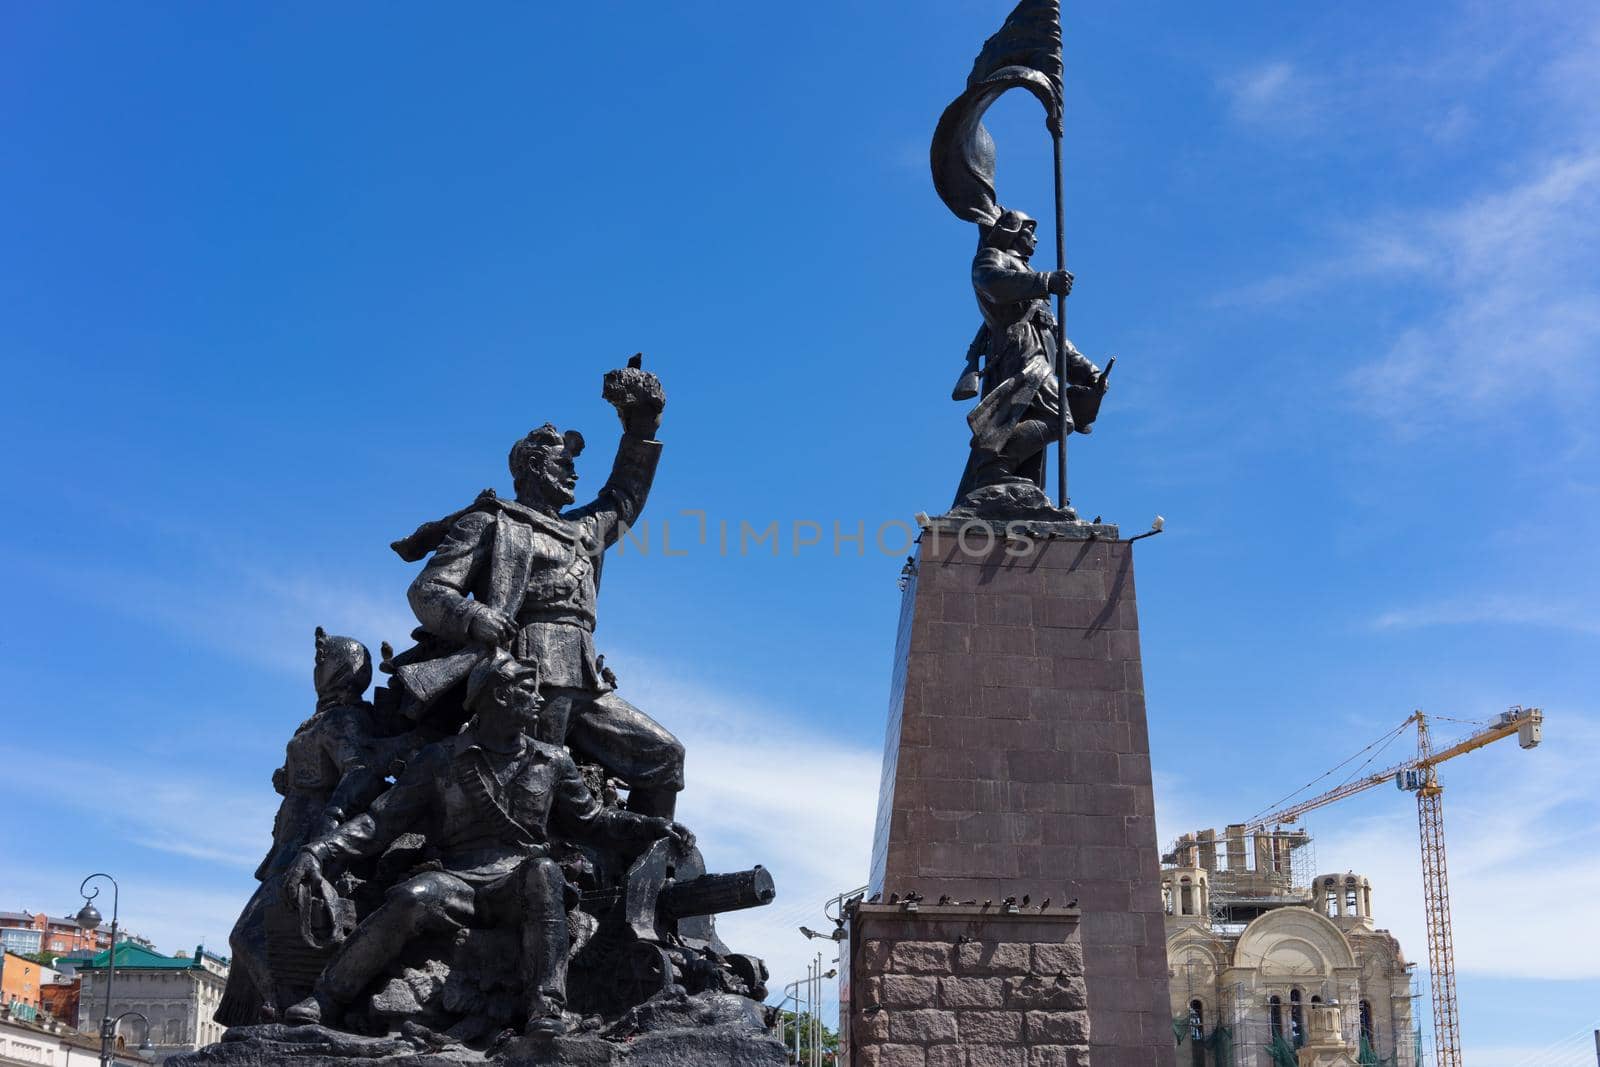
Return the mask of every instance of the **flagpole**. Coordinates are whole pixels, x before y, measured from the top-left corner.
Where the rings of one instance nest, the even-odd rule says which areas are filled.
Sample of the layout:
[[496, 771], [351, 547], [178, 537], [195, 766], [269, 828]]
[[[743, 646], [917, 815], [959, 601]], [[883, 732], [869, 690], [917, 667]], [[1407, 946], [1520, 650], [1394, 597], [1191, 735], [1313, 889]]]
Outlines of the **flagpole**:
[[[1067, 451], [1068, 422], [1067, 382], [1066, 373], [1065, 294], [1056, 294], [1056, 338], [1057, 346], [1055, 369], [1058, 385], [1060, 416], [1057, 435], [1058, 487], [1058, 507], [1065, 509], [1068, 505]], [[1051, 128], [1053, 138], [1054, 156], [1055, 230], [1057, 270], [1064, 271], [1064, 216], [1062, 155], [1063, 119], [1058, 117]]]

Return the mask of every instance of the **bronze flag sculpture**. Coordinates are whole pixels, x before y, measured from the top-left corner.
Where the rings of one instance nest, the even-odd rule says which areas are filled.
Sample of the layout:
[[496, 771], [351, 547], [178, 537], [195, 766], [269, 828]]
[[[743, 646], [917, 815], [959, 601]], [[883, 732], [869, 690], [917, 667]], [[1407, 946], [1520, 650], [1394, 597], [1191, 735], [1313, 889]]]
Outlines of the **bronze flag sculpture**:
[[[1091, 432], [1111, 365], [1102, 371], [1069, 344], [1064, 331], [1065, 298], [1073, 287], [1073, 275], [1065, 269], [1061, 147], [1063, 132], [1060, 10], [1058, 0], [1022, 0], [977, 56], [965, 90], [942, 113], [929, 152], [935, 190], [956, 216], [978, 225], [978, 250], [972, 263], [972, 282], [983, 322], [968, 351], [967, 364], [952, 395], [958, 401], [982, 397], [969, 414], [971, 452], [956, 493], [955, 512], [990, 517], [1075, 517], [1066, 493], [1066, 435]], [[995, 196], [995, 145], [981, 119], [995, 100], [1012, 89], [1024, 89], [1042, 102], [1055, 150], [1056, 270], [1035, 272], [1029, 263], [1037, 244], [1035, 221], [1021, 212], [1002, 208]], [[1058, 455], [1058, 495], [1054, 508], [1043, 491], [1046, 448], [1053, 439]], [[1046, 299], [1053, 294], [1058, 302], [1053, 317]]]

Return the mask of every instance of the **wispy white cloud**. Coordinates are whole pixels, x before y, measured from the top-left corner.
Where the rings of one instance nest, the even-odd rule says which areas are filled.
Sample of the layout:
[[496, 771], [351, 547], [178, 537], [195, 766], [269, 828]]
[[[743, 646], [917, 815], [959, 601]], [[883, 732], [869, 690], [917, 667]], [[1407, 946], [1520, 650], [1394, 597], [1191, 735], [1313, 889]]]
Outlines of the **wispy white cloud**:
[[1302, 122], [1315, 110], [1312, 89], [1305, 76], [1292, 64], [1283, 60], [1274, 60], [1223, 76], [1218, 84], [1229, 100], [1231, 114], [1241, 122], [1276, 125]]
[[[225, 867], [253, 870], [267, 850], [277, 798], [270, 786], [271, 767], [264, 768], [258, 782], [244, 784], [197, 775], [166, 773], [155, 775], [123, 765], [86, 765], [82, 759], [67, 760], [43, 753], [13, 750], [9, 755], [6, 773], [0, 780], [0, 795], [6, 808], [15, 810], [33, 798], [48, 797], [57, 812], [70, 813], [77, 825], [94, 825], [113, 837], [156, 852], [198, 859]], [[94, 789], [67, 788], [64, 783], [93, 781]]]
[[1337, 247], [1334, 251], [1289, 270], [1220, 292], [1212, 300], [1214, 306], [1259, 308], [1295, 300], [1356, 279], [1376, 279], [1399, 280], [1429, 270], [1431, 262], [1430, 251], [1414, 232], [1412, 221], [1392, 218], [1368, 220], [1358, 225], [1345, 225], [1338, 228]]
[[1600, 619], [1589, 606], [1564, 603], [1551, 599], [1491, 595], [1456, 598], [1389, 610], [1379, 615], [1372, 623], [1378, 629], [1413, 629], [1439, 626], [1494, 625], [1540, 626], [1589, 634], [1600, 634]]
[[1429, 415], [1494, 416], [1529, 399], [1567, 409], [1587, 403], [1600, 379], [1593, 356], [1600, 347], [1600, 294], [1592, 280], [1600, 275], [1600, 146], [1582, 152], [1549, 156], [1532, 165], [1523, 180], [1448, 210], [1396, 225], [1417, 254], [1410, 282], [1433, 287], [1441, 296], [1436, 310], [1402, 332], [1379, 358], [1362, 367], [1353, 377], [1377, 410], [1422, 424], [1436, 421]]
[[69, 566], [42, 558], [31, 563], [36, 573], [49, 576], [68, 593], [101, 607], [175, 633], [201, 646], [271, 670], [309, 679], [312, 660], [312, 631], [318, 626], [358, 638], [375, 650], [382, 639], [398, 643], [417, 625], [402, 595], [382, 593], [329, 573], [279, 574], [226, 561], [198, 561], [181, 579], [130, 566], [89, 566], [77, 560]]
[[1262, 306], [1297, 299], [1351, 284], [1410, 288], [1417, 293], [1414, 316], [1373, 356], [1360, 360], [1348, 380], [1364, 409], [1379, 415], [1402, 436], [1424, 433], [1445, 421], [1488, 420], [1502, 430], [1529, 402], [1580, 418], [1600, 385], [1600, 291], [1591, 282], [1600, 275], [1600, 143], [1578, 154], [1565, 152], [1532, 161], [1515, 182], [1448, 208], [1382, 215], [1340, 226], [1336, 250], [1293, 269], [1231, 290], [1218, 298], [1224, 306]]
[[1453, 144], [1479, 125], [1480, 116], [1463, 97], [1463, 87], [1494, 86], [1498, 99], [1516, 99], [1526, 92], [1579, 104], [1589, 114], [1590, 90], [1600, 81], [1591, 59], [1600, 41], [1600, 19], [1582, 5], [1528, 2], [1509, 19], [1503, 6], [1463, 3], [1431, 33], [1405, 44], [1401, 38], [1387, 38], [1366, 48], [1328, 50], [1319, 37], [1312, 48], [1293, 48], [1272, 57], [1255, 57], [1221, 73], [1215, 80], [1234, 122], [1280, 137], [1302, 149], [1345, 152], [1358, 150], [1374, 129], [1402, 126], [1416, 149]]
[[[1516, 92], [1536, 98], [1528, 106], [1542, 117], [1537, 129], [1479, 156], [1476, 167], [1462, 175], [1477, 190], [1450, 201], [1389, 205], [1357, 218], [1308, 220], [1330, 232], [1330, 244], [1305, 262], [1224, 294], [1223, 305], [1260, 306], [1360, 286], [1415, 293], [1409, 311], [1372, 352], [1357, 357], [1348, 380], [1353, 395], [1401, 436], [1422, 434], [1446, 422], [1504, 427], [1531, 408], [1553, 411], [1580, 427], [1600, 385], [1600, 291], [1592, 282], [1600, 273], [1600, 126], [1589, 103], [1598, 84], [1592, 46], [1600, 37], [1600, 19], [1566, 9], [1529, 11], [1541, 32], [1506, 26], [1504, 17], [1470, 19], [1440, 60], [1409, 62], [1370, 57], [1333, 69], [1308, 71], [1281, 59], [1226, 79], [1232, 115], [1241, 122], [1278, 125], [1297, 146], [1309, 137], [1345, 151], [1368, 140], [1355, 133], [1364, 122], [1391, 121], [1397, 107], [1435, 143], [1459, 141], [1473, 129], [1476, 117], [1457, 99], [1462, 87], [1504, 83], [1514, 69]], [[1339, 98], [1331, 123], [1306, 121], [1316, 98]]]

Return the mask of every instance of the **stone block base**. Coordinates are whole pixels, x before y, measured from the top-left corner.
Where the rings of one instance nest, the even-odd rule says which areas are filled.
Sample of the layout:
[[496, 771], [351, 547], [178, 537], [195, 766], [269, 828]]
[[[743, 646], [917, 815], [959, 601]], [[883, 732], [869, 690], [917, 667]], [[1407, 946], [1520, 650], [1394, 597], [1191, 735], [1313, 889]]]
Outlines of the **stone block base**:
[[629, 1022], [642, 1024], [634, 1032], [578, 1033], [547, 1042], [518, 1037], [484, 1050], [432, 1041], [420, 1030], [384, 1037], [364, 1037], [317, 1026], [266, 1025], [230, 1028], [222, 1042], [167, 1060], [172, 1067], [274, 1067], [285, 1063], [300, 1067], [460, 1067], [467, 1064], [500, 1067], [707, 1067], [782, 1067], [787, 1061], [783, 1044], [766, 1026], [763, 1008], [744, 997], [706, 993], [692, 998], [666, 994], [636, 1010]]
[[914, 912], [897, 905], [861, 905], [849, 916], [846, 978], [841, 984], [841, 1048], [848, 1050], [848, 1067], [1089, 1067], [1089, 1021], [1078, 910], [1056, 907], [1041, 913], [1036, 905], [1015, 915], [996, 907], [920, 905]]

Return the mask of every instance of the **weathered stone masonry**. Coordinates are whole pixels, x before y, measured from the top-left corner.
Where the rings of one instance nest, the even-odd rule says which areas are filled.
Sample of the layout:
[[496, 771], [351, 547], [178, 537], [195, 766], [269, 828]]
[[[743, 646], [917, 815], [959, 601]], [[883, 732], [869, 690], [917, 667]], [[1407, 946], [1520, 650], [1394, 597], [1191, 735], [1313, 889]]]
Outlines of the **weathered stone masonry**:
[[996, 908], [921, 906], [914, 912], [890, 905], [860, 905], [851, 920], [852, 982], [847, 992], [849, 1044], [854, 1050], [851, 1067], [1089, 1067], [1089, 1023], [1078, 912], [1070, 909], [1007, 915]]

